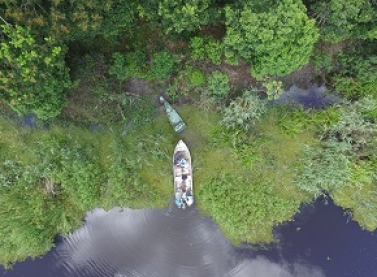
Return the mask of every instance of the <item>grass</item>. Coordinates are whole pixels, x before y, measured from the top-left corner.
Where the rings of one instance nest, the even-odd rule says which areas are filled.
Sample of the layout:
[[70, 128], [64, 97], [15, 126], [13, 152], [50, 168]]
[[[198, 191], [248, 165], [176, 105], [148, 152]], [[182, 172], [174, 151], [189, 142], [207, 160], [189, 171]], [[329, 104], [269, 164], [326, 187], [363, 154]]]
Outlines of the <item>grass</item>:
[[[301, 128], [293, 133], [287, 133], [280, 120], [281, 112], [276, 108], [270, 109], [251, 131], [247, 132], [239, 130], [228, 131], [219, 125], [220, 115], [214, 111], [201, 109], [190, 105], [176, 107], [188, 127], [181, 136], [175, 133], [162, 109], [153, 120], [145, 121], [122, 134], [121, 126], [110, 128], [105, 127], [93, 133], [87, 128], [63, 121], [56, 121], [52, 123], [49, 130], [39, 129], [32, 131], [21, 131], [6, 120], [0, 119], [0, 130], [2, 134], [2, 147], [7, 146], [14, 150], [25, 149], [19, 158], [26, 162], [35, 159], [30, 150], [44, 137], [53, 134], [66, 134], [74, 141], [89, 144], [94, 147], [99, 164], [104, 173], [100, 199], [92, 205], [107, 208], [115, 206], [125, 206], [133, 208], [165, 208], [173, 196], [172, 161], [173, 150], [181, 138], [186, 142], [192, 154], [194, 170], [194, 188], [197, 206], [203, 214], [211, 216], [218, 224], [224, 235], [236, 244], [246, 241], [252, 243], [267, 243], [273, 241], [272, 229], [275, 225], [291, 219], [299, 209], [301, 203], [312, 201], [312, 196], [296, 188], [293, 182], [304, 145], [316, 143], [315, 128]], [[362, 220], [369, 200], [365, 201], [365, 205], [357, 205], [359, 198], [347, 198], [350, 192], [346, 189], [337, 193], [333, 198], [343, 206], [353, 208], [355, 218]], [[360, 198], [370, 199], [367, 194], [372, 188], [369, 183], [360, 190]], [[66, 203], [73, 210], [75, 205], [66, 199]], [[365, 228], [372, 229], [374, 225], [365, 224]], [[20, 153], [12, 150], [9, 154]]]
[[260, 137], [258, 138], [259, 142], [260, 155], [257, 163], [253, 170], [264, 176], [272, 180], [280, 194], [290, 197], [294, 194], [296, 199], [307, 200], [307, 196], [296, 189], [292, 182], [295, 174], [296, 167], [303, 149], [304, 145], [312, 144], [316, 141], [314, 130], [304, 130], [294, 135], [287, 135], [278, 123], [278, 118], [279, 114], [276, 110], [272, 110], [264, 119], [260, 121], [257, 127]]

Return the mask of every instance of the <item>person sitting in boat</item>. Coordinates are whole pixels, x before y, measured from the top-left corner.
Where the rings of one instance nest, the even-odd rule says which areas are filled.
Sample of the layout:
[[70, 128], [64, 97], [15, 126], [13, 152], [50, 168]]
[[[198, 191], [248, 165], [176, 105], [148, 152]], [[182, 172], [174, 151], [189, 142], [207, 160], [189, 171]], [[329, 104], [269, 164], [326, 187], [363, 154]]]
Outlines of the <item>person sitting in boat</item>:
[[186, 187], [186, 182], [184, 181], [183, 180], [181, 184], [182, 192], [186, 192], [187, 186]]
[[185, 159], [181, 159], [179, 162], [179, 164], [181, 168], [185, 168], [187, 164], [187, 161]]
[[184, 182], [187, 178], [188, 177], [187, 174], [182, 174], [182, 179]]

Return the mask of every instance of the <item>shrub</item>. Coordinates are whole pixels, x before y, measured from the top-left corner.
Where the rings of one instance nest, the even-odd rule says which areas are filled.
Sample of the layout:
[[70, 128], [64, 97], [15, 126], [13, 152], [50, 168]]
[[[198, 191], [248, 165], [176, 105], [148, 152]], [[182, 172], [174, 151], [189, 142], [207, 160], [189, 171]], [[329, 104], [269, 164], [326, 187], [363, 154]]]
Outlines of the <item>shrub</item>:
[[208, 60], [217, 65], [220, 65], [222, 61], [222, 57], [224, 52], [224, 45], [220, 42], [211, 37], [193, 37], [191, 40], [190, 45], [191, 51], [191, 55], [194, 60]]
[[176, 59], [172, 54], [167, 51], [162, 51], [155, 53], [153, 56], [150, 72], [150, 77], [159, 81], [162, 81], [166, 79], [174, 72]]
[[[326, 192], [331, 193], [333, 190], [341, 188], [349, 182], [351, 177], [350, 167], [350, 163], [348, 159], [344, 154], [344, 150], [349, 150], [348, 146], [344, 144], [339, 145], [337, 142], [333, 142], [329, 147], [323, 149], [319, 147], [313, 147], [307, 146], [304, 151], [304, 155], [301, 161], [301, 165], [298, 170], [298, 173], [294, 182], [297, 187], [307, 192], [316, 197]], [[343, 149], [338, 148], [343, 147]]]
[[205, 81], [205, 77], [203, 73], [200, 70], [196, 69], [197, 70], [192, 70], [189, 74], [188, 78], [189, 78], [188, 82], [188, 86], [191, 87], [197, 87], [203, 85]]
[[236, 244], [244, 241], [263, 242], [271, 239], [272, 235], [271, 228], [275, 225], [286, 220], [291, 214], [292, 210], [296, 209], [297, 205], [293, 199], [285, 199], [280, 197], [274, 190], [273, 184], [254, 175], [251, 180], [244, 177], [220, 173], [208, 182], [200, 187], [199, 194], [205, 211], [211, 214], [215, 222], [219, 223], [221, 230]]
[[167, 90], [168, 95], [174, 100], [178, 99], [181, 96], [187, 96], [191, 93], [199, 93], [201, 90], [201, 88], [205, 81], [205, 77], [203, 73], [199, 69], [195, 69], [190, 66], [186, 66], [183, 70], [178, 73], [174, 80], [170, 85]]
[[251, 125], [256, 123], [262, 116], [266, 111], [266, 101], [262, 100], [256, 95], [257, 91], [255, 90], [248, 90], [243, 93], [242, 97], [238, 97], [230, 102], [229, 106], [223, 109], [223, 116], [221, 122], [229, 129], [234, 129], [238, 127], [246, 130], [250, 128]]
[[116, 52], [113, 55], [113, 63], [109, 69], [109, 73], [115, 75], [119, 80], [123, 81], [129, 78], [145, 78], [147, 71], [147, 56], [145, 52], [139, 50], [132, 53], [120, 54], [122, 53]]
[[206, 56], [206, 54], [205, 41], [203, 37], [193, 37], [190, 42], [191, 53], [191, 57], [195, 60], [205, 60]]
[[230, 90], [230, 87], [228, 75], [219, 71], [214, 71], [210, 77], [208, 79], [208, 84], [207, 93], [208, 95], [217, 99], [224, 99], [228, 94]]
[[[348, 49], [343, 53], [339, 54], [337, 57], [337, 61], [342, 68], [341, 72], [336, 75], [333, 80], [334, 84], [336, 90], [348, 98], [355, 99], [369, 95], [377, 97], [377, 56], [372, 53], [368, 53], [366, 49], [366, 53], [356, 49]], [[369, 44], [365, 44], [364, 47], [369, 47]]]
[[268, 100], [274, 100], [278, 99], [280, 95], [284, 92], [281, 81], [272, 80], [270, 77], [265, 77], [264, 80], [263, 85], [266, 89], [267, 96]]
[[2, 33], [0, 52], [0, 100], [5, 102], [15, 111], [19, 114], [35, 113], [41, 119], [46, 119], [58, 116], [66, 103], [67, 96], [64, 90], [70, 87], [69, 70], [65, 63], [65, 56], [67, 49], [66, 45], [57, 44], [49, 37], [46, 36], [43, 41], [37, 36], [32, 35], [30, 28], [24, 28], [20, 26], [2, 25], [0, 29]]
[[340, 116], [340, 112], [338, 108], [334, 106], [323, 110], [305, 110], [301, 108], [296, 109], [292, 110], [288, 110], [285, 108], [280, 109], [278, 123], [284, 133], [294, 135], [306, 130], [316, 130], [320, 129], [323, 130], [330, 127], [338, 122]]
[[368, 156], [374, 152], [374, 146], [376, 145], [377, 129], [377, 124], [370, 120], [370, 117], [375, 108], [373, 105], [377, 100], [372, 101], [370, 97], [369, 100], [359, 101], [351, 105], [342, 107], [339, 121], [325, 130], [322, 136], [325, 139], [331, 139], [335, 138], [340, 143], [344, 143], [348, 144], [352, 151], [352, 155], [357, 156]]
[[224, 51], [224, 47], [222, 43], [217, 41], [215, 39], [209, 38], [206, 45], [206, 52], [209, 60], [213, 63], [217, 65], [220, 65], [222, 61], [222, 58], [221, 60]]

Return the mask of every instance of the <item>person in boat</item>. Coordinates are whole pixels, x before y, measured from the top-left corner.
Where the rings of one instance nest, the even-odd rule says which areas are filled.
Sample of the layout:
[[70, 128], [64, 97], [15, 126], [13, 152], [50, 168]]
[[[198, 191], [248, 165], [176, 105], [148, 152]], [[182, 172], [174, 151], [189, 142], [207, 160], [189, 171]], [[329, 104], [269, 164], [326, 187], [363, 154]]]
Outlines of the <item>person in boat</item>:
[[184, 182], [183, 180], [181, 184], [182, 192], [186, 192], [186, 188], [187, 188], [185, 180]]

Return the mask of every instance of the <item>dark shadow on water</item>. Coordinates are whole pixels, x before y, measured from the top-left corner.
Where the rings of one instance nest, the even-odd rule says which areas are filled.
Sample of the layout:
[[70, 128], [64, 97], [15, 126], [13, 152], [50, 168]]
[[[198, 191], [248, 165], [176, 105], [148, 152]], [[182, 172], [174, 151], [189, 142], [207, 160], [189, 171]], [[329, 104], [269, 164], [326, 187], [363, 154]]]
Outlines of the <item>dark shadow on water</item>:
[[288, 104], [300, 105], [306, 109], [320, 109], [335, 103], [340, 100], [334, 95], [329, 94], [327, 88], [323, 85], [319, 86], [316, 84], [311, 84], [308, 88], [304, 89], [298, 87], [294, 85], [288, 90], [281, 95], [278, 100], [275, 101], [275, 104], [279, 105]]

